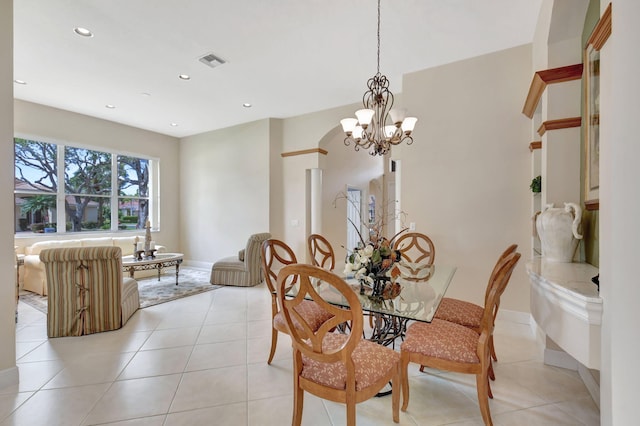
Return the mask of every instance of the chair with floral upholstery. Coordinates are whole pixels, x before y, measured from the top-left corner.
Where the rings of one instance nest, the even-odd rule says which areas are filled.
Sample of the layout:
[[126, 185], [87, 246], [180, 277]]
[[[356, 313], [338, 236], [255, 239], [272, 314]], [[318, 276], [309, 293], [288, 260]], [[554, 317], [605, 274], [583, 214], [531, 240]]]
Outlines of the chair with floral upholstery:
[[[467, 301], [451, 298], [443, 298], [436, 312], [434, 317], [443, 320], [462, 325], [479, 333], [484, 309], [483, 307]], [[501, 254], [492, 271], [491, 276], [495, 274], [503, 260], [517, 249], [517, 244], [512, 244]], [[498, 361], [494, 345], [493, 336], [490, 336], [490, 342], [491, 356], [494, 361]], [[486, 306], [491, 289], [490, 285], [495, 282], [490, 279], [486, 288], [484, 302]], [[494, 321], [498, 311], [499, 306], [495, 308], [494, 317]], [[493, 381], [495, 378], [492, 370], [490, 374]]]
[[[272, 301], [272, 338], [268, 364], [271, 364], [276, 350], [277, 345], [278, 331], [289, 335], [289, 330], [286, 325], [284, 318], [277, 302], [276, 291], [276, 280], [279, 270], [284, 266], [297, 263], [296, 256], [290, 247], [285, 243], [276, 239], [268, 239], [263, 242], [261, 252], [262, 268], [266, 283], [271, 295]], [[296, 308], [309, 324], [315, 324], [314, 329], [332, 316], [312, 301], [305, 301]]]
[[476, 375], [477, 394], [482, 417], [486, 425], [492, 425], [489, 407], [488, 398], [493, 398], [489, 382], [489, 372], [491, 367], [490, 340], [494, 327], [494, 314], [499, 304], [499, 300], [510, 278], [512, 272], [520, 258], [520, 253], [512, 253], [500, 262], [496, 272], [491, 278], [491, 289], [484, 309], [479, 334], [471, 329], [458, 324], [434, 318], [431, 323], [416, 322], [407, 328], [405, 339], [401, 346], [401, 366], [403, 389], [403, 401], [402, 410], [407, 411], [409, 399], [408, 364], [412, 362], [435, 369]]
[[210, 279], [210, 283], [216, 285], [243, 286], [254, 286], [261, 283], [263, 279], [260, 259], [262, 242], [271, 237], [271, 233], [258, 233], [250, 236], [244, 249], [240, 250], [236, 256], [231, 256], [220, 259], [213, 264]]
[[310, 234], [307, 240], [309, 253], [311, 257], [313, 265], [318, 266], [331, 271], [335, 268], [335, 255], [332, 246], [326, 238], [318, 234]]
[[[294, 404], [292, 425], [300, 425], [302, 420], [304, 391], [324, 399], [346, 404], [347, 425], [356, 425], [356, 404], [374, 397], [387, 383], [392, 382], [392, 418], [395, 423], [399, 423], [400, 375], [400, 354], [389, 348], [363, 339], [363, 315], [358, 296], [345, 281], [331, 272], [313, 265], [295, 264], [282, 268], [277, 278], [277, 296], [286, 325], [290, 331], [293, 348]], [[310, 299], [331, 314], [319, 327], [314, 323], [309, 323], [298, 308]], [[323, 286], [329, 286], [341, 293], [350, 308], [334, 306], [322, 299], [314, 289], [313, 283], [321, 281]], [[334, 332], [341, 323], [351, 323], [351, 332], [347, 334]], [[296, 282], [297, 293], [294, 298], [286, 294], [291, 282]]]

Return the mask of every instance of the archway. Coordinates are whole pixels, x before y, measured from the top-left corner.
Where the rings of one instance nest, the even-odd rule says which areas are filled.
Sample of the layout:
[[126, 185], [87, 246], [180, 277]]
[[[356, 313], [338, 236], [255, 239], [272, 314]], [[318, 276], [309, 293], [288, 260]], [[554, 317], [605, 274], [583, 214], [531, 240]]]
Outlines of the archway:
[[[318, 207], [321, 218], [320, 231], [331, 243], [334, 249], [338, 264], [343, 261], [348, 249], [353, 249], [347, 245], [347, 234], [348, 228], [347, 213], [348, 209], [347, 192], [348, 188], [360, 190], [361, 198], [363, 225], [359, 231], [366, 234], [369, 212], [367, 206], [372, 195], [376, 200], [376, 209], [384, 204], [385, 194], [384, 174], [387, 157], [374, 157], [362, 150], [356, 152], [352, 146], [345, 146], [343, 141], [344, 135], [339, 127], [334, 127], [319, 142], [319, 148], [327, 151], [327, 155], [320, 155], [318, 166], [321, 172], [320, 185], [312, 191], [320, 191]], [[312, 204], [309, 200], [307, 204], [308, 217], [313, 217]], [[308, 184], [308, 200], [315, 198], [311, 193], [312, 187]]]

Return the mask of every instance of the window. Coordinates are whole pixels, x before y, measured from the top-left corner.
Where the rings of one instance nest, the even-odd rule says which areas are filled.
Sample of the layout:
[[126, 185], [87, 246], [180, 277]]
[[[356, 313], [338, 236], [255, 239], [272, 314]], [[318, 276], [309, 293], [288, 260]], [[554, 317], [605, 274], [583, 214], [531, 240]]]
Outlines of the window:
[[[143, 228], [150, 212], [151, 174], [153, 162], [148, 159], [114, 154], [109, 152], [61, 145], [27, 139], [15, 138], [15, 233], [34, 232], [38, 233], [61, 232], [108, 231]], [[64, 222], [64, 228], [58, 225]]]
[[140, 229], [145, 227], [145, 220], [148, 216], [149, 208], [149, 160], [134, 157], [124, 156], [118, 156], [117, 160], [118, 164], [118, 216], [120, 220], [119, 225], [121, 227]]

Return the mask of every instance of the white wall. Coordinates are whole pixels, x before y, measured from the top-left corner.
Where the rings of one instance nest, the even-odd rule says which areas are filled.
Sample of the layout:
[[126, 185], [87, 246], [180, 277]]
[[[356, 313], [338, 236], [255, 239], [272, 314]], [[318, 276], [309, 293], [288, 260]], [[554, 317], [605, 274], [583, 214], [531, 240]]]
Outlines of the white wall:
[[[176, 138], [84, 115], [19, 100], [14, 100], [15, 130], [16, 134], [24, 134], [47, 141], [75, 144], [91, 147], [112, 149], [121, 152], [158, 158], [160, 162], [160, 231], [153, 231], [153, 239], [166, 247], [168, 251], [176, 251], [180, 250], [179, 243], [178, 225], [180, 218], [180, 210], [178, 202], [179, 161], [179, 142]], [[67, 239], [80, 238], [78, 233], [69, 233], [62, 235], [58, 234], [51, 236], [16, 236], [16, 245], [23, 247], [45, 238]], [[104, 236], [114, 234], [108, 233], [99, 233]], [[91, 234], [82, 232], [83, 237]]]
[[[530, 161], [529, 142], [530, 120], [521, 113], [531, 78], [532, 56], [530, 44], [406, 75], [403, 82], [403, 100], [408, 109], [419, 118], [414, 135], [415, 142], [410, 146], [400, 145], [393, 153], [393, 158], [402, 162], [401, 209], [408, 214], [407, 221], [416, 223], [416, 230], [430, 236], [436, 247], [436, 261], [456, 265], [458, 269], [447, 294], [482, 304], [487, 281], [498, 256], [510, 244], [517, 243], [524, 254], [528, 253], [531, 222], [529, 207]], [[529, 283], [526, 277], [523, 258], [517, 267], [502, 301], [502, 308], [529, 313]]]
[[195, 266], [207, 267], [220, 258], [237, 254], [244, 247], [250, 234], [269, 231], [270, 217], [270, 179], [269, 175], [270, 159], [270, 120], [262, 120], [185, 138], [180, 141], [180, 199], [181, 221], [180, 228], [181, 246], [186, 258]]
[[[306, 201], [306, 170], [319, 167], [322, 155], [317, 153], [285, 157], [281, 159], [282, 184], [273, 195], [273, 200], [283, 206], [281, 225], [276, 236], [288, 244], [301, 259], [305, 259], [306, 253], [307, 206]], [[299, 116], [282, 120], [282, 136], [280, 146], [282, 153], [286, 153], [315, 148], [319, 147], [323, 139], [330, 133], [334, 133], [340, 119], [352, 115], [358, 106], [352, 105]], [[341, 154], [346, 147], [339, 146], [328, 148]]]
[[[640, 3], [636, 0], [615, 0], [612, 9], [612, 34], [601, 51], [601, 75], [600, 202], [600, 268], [601, 296], [603, 300], [601, 392], [601, 425], [624, 425], [637, 424], [638, 383], [640, 383], [640, 373], [635, 367], [640, 349], [637, 327], [640, 317], [638, 306], [640, 299], [640, 288], [638, 276], [638, 238], [640, 234], [640, 222], [637, 215], [640, 210], [640, 194], [638, 190], [640, 147], [638, 140], [640, 133], [638, 99], [640, 92], [638, 42], [640, 38], [640, 26], [636, 23], [640, 12]], [[609, 2], [601, 0], [601, 11], [605, 9]]]
[[273, 236], [282, 240], [291, 247], [299, 261], [304, 261], [306, 258], [307, 218], [307, 169], [318, 168], [319, 156], [323, 154], [313, 153], [309, 154], [290, 156], [283, 158], [282, 163], [283, 183], [281, 195], [281, 202], [284, 207], [282, 221], [282, 225], [283, 234]]
[[538, 18], [536, 29], [534, 34], [533, 45], [532, 49], [533, 53], [532, 57], [533, 65], [532, 70], [535, 71], [548, 69], [548, 53], [547, 49], [549, 34], [549, 28], [553, 11], [554, 1], [556, 0], [543, 0]]
[[0, 0], [0, 58], [0, 141], [0, 158], [4, 162], [4, 166], [0, 168], [0, 199], [5, 200], [0, 206], [0, 270], [4, 271], [5, 277], [0, 288], [0, 340], [2, 347], [0, 351], [0, 388], [17, 383], [18, 377], [18, 371], [16, 367], [15, 332], [15, 281], [13, 273], [15, 269], [15, 258], [13, 244], [13, 204], [5, 201], [13, 199], [13, 121], [13, 5], [12, 0]]
[[282, 150], [282, 136], [283, 120], [277, 119], [270, 119], [270, 126], [269, 183], [269, 229], [273, 237], [281, 239], [284, 234], [285, 225], [283, 219], [284, 218], [285, 206], [283, 200], [283, 157], [281, 156]]

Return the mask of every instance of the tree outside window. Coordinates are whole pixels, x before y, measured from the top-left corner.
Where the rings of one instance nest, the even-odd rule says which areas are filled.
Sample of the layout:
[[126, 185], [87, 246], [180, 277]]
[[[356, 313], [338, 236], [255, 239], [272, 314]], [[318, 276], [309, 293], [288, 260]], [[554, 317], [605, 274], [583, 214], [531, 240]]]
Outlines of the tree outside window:
[[[111, 184], [111, 154], [79, 148], [65, 147], [65, 169], [64, 173], [65, 189], [65, 210], [67, 222], [71, 222], [72, 232], [78, 232], [85, 230], [104, 229], [105, 221], [104, 208], [110, 204]], [[110, 220], [110, 213], [106, 218]]]
[[[58, 228], [56, 221], [58, 208], [64, 208], [66, 221], [65, 230], [69, 232], [78, 232], [103, 230], [108, 231], [112, 229], [112, 223], [116, 223], [118, 229], [142, 229], [149, 215], [150, 171], [150, 160], [129, 156], [116, 156], [117, 160], [114, 166], [111, 153], [68, 146], [59, 146], [45, 142], [16, 138], [15, 143], [15, 232], [56, 232]], [[58, 155], [64, 155], [64, 170], [58, 170]], [[118, 191], [112, 190], [112, 177], [115, 173], [117, 177]], [[117, 218], [111, 218], [113, 203], [117, 203]], [[58, 205], [59, 200], [64, 200], [64, 205]], [[64, 182], [62, 189], [57, 182]]]

